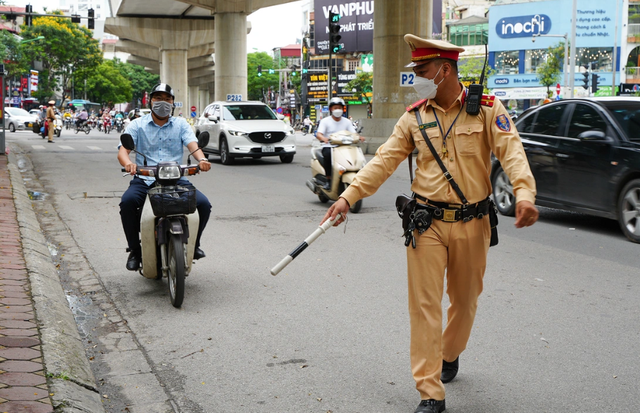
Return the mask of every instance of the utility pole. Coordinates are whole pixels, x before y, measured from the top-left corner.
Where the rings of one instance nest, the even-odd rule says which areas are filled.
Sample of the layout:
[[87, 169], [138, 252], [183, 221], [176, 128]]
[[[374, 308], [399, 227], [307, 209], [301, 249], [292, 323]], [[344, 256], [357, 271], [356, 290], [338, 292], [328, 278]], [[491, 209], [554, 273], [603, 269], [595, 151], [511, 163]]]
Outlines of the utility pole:
[[575, 97], [575, 86], [574, 88], [575, 80], [575, 68], [576, 46], [576, 30], [577, 8], [577, 0], [573, 0], [572, 16], [572, 20], [570, 50], [570, 68], [569, 72], [570, 78], [569, 86], [571, 90], [570, 97]]

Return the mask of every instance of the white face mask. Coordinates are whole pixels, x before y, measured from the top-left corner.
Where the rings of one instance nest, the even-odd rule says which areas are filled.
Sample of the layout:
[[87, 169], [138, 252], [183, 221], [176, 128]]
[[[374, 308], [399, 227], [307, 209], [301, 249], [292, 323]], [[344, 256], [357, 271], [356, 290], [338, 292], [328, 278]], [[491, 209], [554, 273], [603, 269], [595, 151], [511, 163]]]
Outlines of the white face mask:
[[341, 109], [336, 109], [331, 112], [333, 117], [340, 118], [343, 114], [343, 110]]
[[433, 79], [430, 79], [418, 76], [415, 76], [413, 86], [418, 95], [421, 99], [432, 99], [436, 97], [438, 85], [444, 80], [444, 78], [437, 84], [435, 84], [434, 79], [439, 75], [442, 65], [436, 74]]

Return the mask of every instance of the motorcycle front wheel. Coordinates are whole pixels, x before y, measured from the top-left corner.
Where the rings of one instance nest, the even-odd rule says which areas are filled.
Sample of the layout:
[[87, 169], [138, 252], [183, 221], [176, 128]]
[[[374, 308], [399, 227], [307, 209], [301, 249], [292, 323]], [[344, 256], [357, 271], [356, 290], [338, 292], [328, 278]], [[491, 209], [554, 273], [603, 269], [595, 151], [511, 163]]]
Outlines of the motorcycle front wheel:
[[172, 305], [176, 308], [181, 307], [184, 298], [185, 282], [185, 274], [186, 268], [185, 261], [185, 249], [180, 234], [173, 234], [169, 241], [167, 258], [169, 270], [168, 273], [168, 280], [170, 296]]

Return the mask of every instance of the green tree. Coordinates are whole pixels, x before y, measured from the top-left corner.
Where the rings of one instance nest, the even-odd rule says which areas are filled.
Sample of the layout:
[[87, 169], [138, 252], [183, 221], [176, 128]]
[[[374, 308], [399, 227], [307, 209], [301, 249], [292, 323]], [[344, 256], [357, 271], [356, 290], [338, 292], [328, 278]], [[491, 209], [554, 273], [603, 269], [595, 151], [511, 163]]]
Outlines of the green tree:
[[[484, 65], [484, 57], [472, 57], [463, 59], [458, 62], [458, 71], [461, 82], [465, 84], [478, 83], [480, 79]], [[490, 93], [487, 87], [489, 77], [495, 73], [495, 70], [488, 66], [487, 66], [483, 82], [484, 92], [486, 94]]]
[[132, 97], [132, 90], [131, 81], [121, 73], [118, 67], [119, 61], [105, 60], [100, 65], [93, 69], [81, 74], [86, 76], [86, 93], [88, 100], [110, 106], [116, 103], [121, 103], [131, 101]]
[[18, 77], [26, 73], [29, 69], [29, 65], [24, 52], [24, 46], [20, 44], [16, 37], [11, 33], [2, 29], [0, 32], [0, 61], [5, 63], [5, 69], [8, 73], [8, 77]]
[[145, 92], [150, 92], [153, 87], [160, 82], [160, 76], [152, 73], [147, 72], [143, 66], [122, 62], [118, 59], [114, 59], [115, 66], [124, 77], [130, 81], [132, 89], [132, 101], [135, 102], [142, 98]]
[[560, 42], [559, 44], [548, 48], [545, 62], [538, 66], [536, 70], [537, 77], [541, 84], [547, 88], [547, 96], [551, 98], [552, 94], [550, 87], [558, 83], [560, 79], [560, 75], [564, 60], [564, 43]]
[[[249, 100], [263, 100], [264, 92], [265, 94], [270, 86], [273, 89], [278, 89], [279, 73], [269, 74], [267, 70], [276, 68], [274, 64], [274, 59], [265, 52], [256, 52], [247, 54], [247, 91]], [[262, 66], [262, 75], [258, 77], [258, 66]]]
[[[41, 101], [46, 100], [52, 96], [57, 88], [62, 87], [66, 93], [69, 88], [69, 83], [73, 73], [80, 71], [86, 71], [96, 67], [102, 62], [102, 54], [98, 40], [94, 39], [90, 30], [71, 22], [69, 18], [47, 17], [38, 17], [33, 19], [33, 25], [29, 27], [23, 25], [21, 35], [26, 40], [31, 40], [43, 35], [43, 40], [23, 43], [24, 52], [31, 61], [42, 61], [43, 69], [39, 76], [39, 85], [36, 97]], [[59, 10], [51, 14], [62, 14]], [[58, 83], [58, 78], [62, 78], [61, 84]]]
[[369, 115], [371, 112], [371, 99], [373, 88], [373, 72], [362, 72], [357, 74], [355, 79], [349, 81], [345, 87], [345, 89], [353, 91], [353, 96], [357, 97], [358, 99], [366, 101]]

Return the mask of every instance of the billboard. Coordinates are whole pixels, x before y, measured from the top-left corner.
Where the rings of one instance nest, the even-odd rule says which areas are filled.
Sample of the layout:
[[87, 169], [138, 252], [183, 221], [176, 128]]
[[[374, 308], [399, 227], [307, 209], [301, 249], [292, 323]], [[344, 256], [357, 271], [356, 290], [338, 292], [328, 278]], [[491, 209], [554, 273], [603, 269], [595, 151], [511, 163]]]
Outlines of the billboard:
[[330, 12], [338, 13], [341, 17], [339, 22], [341, 27], [340, 33], [343, 53], [364, 52], [373, 50], [374, 6], [374, 1], [350, 1], [322, 0], [315, 0], [315, 40], [316, 44], [315, 49], [316, 54], [329, 54], [329, 33], [328, 29], [329, 17]]

